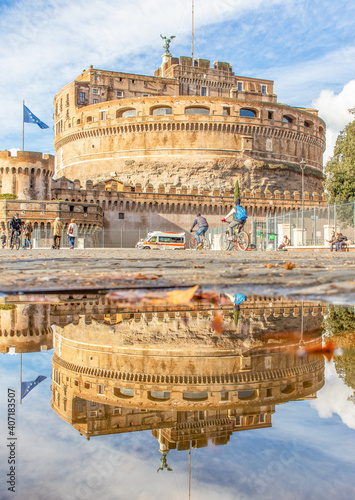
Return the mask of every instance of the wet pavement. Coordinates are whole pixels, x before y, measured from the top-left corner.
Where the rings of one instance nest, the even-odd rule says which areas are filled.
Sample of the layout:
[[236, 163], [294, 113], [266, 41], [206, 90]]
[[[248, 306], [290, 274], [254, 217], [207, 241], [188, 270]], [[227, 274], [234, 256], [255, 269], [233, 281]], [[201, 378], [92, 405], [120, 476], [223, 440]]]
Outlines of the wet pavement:
[[68, 290], [75, 292], [85, 292], [102, 290], [186, 287], [200, 285], [206, 288], [216, 287], [220, 290], [237, 289], [243, 293], [283, 295], [321, 299], [334, 303], [355, 304], [355, 260], [352, 253], [278, 252], [237, 252], [161, 251], [126, 249], [105, 249], [81, 250], [22, 250], [16, 251], [4, 250], [0, 251], [0, 293], [50, 293]]

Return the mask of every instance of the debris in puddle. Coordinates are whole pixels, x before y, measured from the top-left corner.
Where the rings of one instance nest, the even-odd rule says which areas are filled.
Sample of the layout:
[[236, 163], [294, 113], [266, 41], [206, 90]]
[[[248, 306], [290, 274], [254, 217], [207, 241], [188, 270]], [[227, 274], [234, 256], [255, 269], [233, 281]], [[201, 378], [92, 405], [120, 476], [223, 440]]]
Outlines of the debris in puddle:
[[298, 355], [302, 357], [308, 355], [314, 355], [325, 356], [325, 357], [329, 363], [334, 356], [339, 356], [343, 351], [337, 347], [337, 345], [330, 341], [328, 341], [322, 346], [307, 347], [303, 347], [298, 351]]
[[212, 321], [211, 324], [212, 328], [214, 329], [217, 334], [221, 335], [223, 332], [223, 316], [219, 314], [220, 315], [215, 316]]

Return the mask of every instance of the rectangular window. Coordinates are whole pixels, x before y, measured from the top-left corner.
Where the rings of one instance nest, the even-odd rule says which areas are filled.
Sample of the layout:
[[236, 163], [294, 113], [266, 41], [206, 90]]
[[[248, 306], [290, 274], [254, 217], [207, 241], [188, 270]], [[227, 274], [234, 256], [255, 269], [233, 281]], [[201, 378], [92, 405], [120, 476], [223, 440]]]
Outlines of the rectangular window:
[[267, 390], [266, 397], [272, 397], [272, 389], [268, 388]]
[[239, 91], [243, 91], [243, 84], [242, 82], [238, 82], [237, 85], [238, 92]]
[[84, 103], [85, 101], [85, 92], [80, 92], [80, 103]]
[[124, 97], [123, 91], [116, 91], [116, 97], [120, 98]]
[[100, 114], [100, 119], [103, 120], [105, 119], [105, 111], [101, 111]]
[[205, 87], [201, 87], [201, 96], [206, 96], [207, 94], [207, 88]]
[[236, 425], [240, 426], [241, 424], [241, 417], [240, 416], [236, 416]]
[[93, 104], [97, 104], [99, 102], [97, 98], [94, 98], [93, 100]]
[[118, 219], [124, 219], [124, 213], [118, 213]]
[[99, 385], [98, 388], [98, 394], [104, 394], [104, 387], [103, 385]]
[[69, 209], [70, 207], [70, 212], [74, 212], [74, 206], [70, 206]]
[[96, 83], [98, 81], [98, 77], [99, 76], [95, 75], [94, 80]]
[[267, 92], [267, 87], [266, 85], [262, 85], [261, 88], [261, 90], [262, 94], [266, 94]]
[[171, 240], [170, 237], [162, 237], [160, 236], [158, 240], [159, 242], [163, 242], [170, 243]]
[[98, 94], [99, 92], [100, 91], [96, 88], [94, 89], [92, 89], [92, 93], [94, 94]]
[[273, 112], [272, 111], [268, 111], [268, 119], [273, 119]]
[[230, 116], [230, 108], [228, 107], [223, 107], [223, 115], [226, 116]]
[[221, 401], [228, 401], [229, 399], [229, 393], [226, 391], [222, 391], [221, 394]]
[[265, 414], [263, 413], [259, 415], [259, 423], [265, 423]]
[[66, 104], [68, 107], [69, 103], [69, 94], [67, 94], [66, 97]]
[[133, 79], [131, 81], [133, 85], [135, 82], [135, 80]]

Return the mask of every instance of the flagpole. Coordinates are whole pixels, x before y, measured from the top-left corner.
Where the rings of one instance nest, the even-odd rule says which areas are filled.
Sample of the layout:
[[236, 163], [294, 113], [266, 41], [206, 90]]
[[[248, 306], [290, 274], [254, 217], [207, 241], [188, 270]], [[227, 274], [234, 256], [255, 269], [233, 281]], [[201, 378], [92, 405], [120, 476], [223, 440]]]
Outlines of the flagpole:
[[22, 151], [24, 151], [24, 108], [25, 102], [23, 99], [23, 127], [22, 142]]
[[194, 66], [194, 0], [192, 0], [192, 66]]

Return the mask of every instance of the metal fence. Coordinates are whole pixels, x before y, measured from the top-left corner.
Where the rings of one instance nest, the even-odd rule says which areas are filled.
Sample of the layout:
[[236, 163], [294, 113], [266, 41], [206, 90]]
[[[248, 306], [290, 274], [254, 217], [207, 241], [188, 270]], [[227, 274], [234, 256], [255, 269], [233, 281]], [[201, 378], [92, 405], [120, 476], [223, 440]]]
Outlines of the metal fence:
[[[263, 218], [257, 217], [249, 217], [243, 229], [250, 235], [250, 243], [260, 250], [277, 249], [285, 234], [289, 237], [293, 246], [310, 246], [327, 245], [326, 240], [330, 239], [330, 231], [333, 230], [344, 233], [350, 240], [355, 241], [355, 202], [322, 207], [317, 206], [303, 210], [295, 210], [285, 211], [281, 214], [269, 215]], [[171, 231], [171, 227], [156, 227], [127, 230], [123, 229], [113, 230], [102, 229], [92, 233], [79, 233], [76, 243], [76, 247], [81, 248], [134, 248], [139, 241], [147, 236], [149, 232], [154, 230]], [[43, 228], [34, 230], [32, 238], [34, 248], [50, 248], [53, 243], [53, 236], [52, 229]], [[221, 223], [218, 227], [210, 228], [207, 233], [213, 249], [219, 250], [220, 234], [226, 230], [227, 224]], [[67, 235], [63, 233], [61, 244], [63, 248], [69, 247]], [[189, 245], [189, 241], [195, 234], [185, 230], [187, 249]]]

